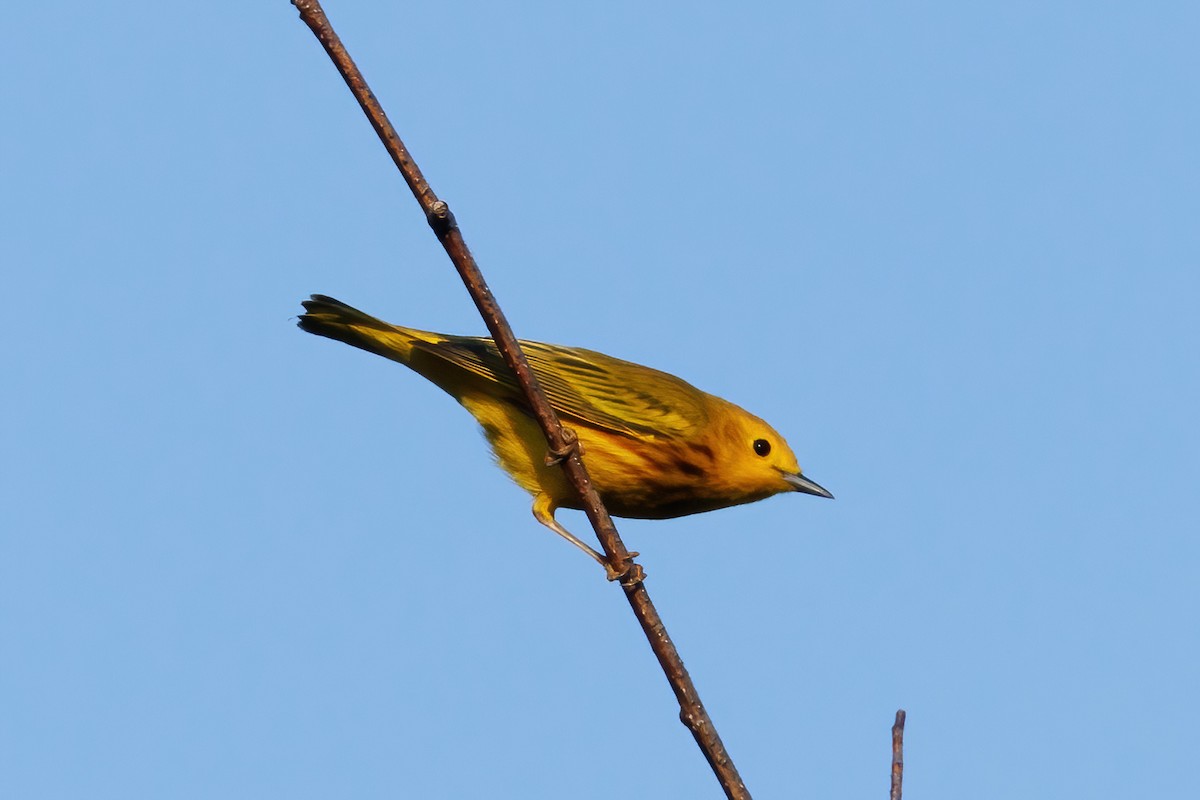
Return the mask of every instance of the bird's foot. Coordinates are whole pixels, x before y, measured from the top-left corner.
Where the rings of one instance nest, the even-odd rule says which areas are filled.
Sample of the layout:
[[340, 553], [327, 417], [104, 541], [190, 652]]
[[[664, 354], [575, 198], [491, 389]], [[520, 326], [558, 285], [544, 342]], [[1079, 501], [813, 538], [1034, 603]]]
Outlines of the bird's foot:
[[607, 580], [612, 581], [619, 581], [622, 586], [630, 587], [645, 580], [645, 572], [640, 564], [634, 563], [632, 559], [640, 554], [632, 550], [621, 564], [614, 565], [611, 560], [605, 559], [601, 562], [605, 569]]
[[560, 447], [551, 447], [543, 462], [549, 467], [559, 465], [574, 453], [582, 456], [584, 451], [576, 433], [573, 429], [563, 426], [562, 431], [564, 444]]

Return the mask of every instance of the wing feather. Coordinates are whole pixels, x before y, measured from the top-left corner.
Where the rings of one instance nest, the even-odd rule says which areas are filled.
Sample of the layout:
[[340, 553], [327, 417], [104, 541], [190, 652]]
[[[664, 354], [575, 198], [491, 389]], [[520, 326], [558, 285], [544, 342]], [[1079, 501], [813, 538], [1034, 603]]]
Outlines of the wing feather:
[[[522, 348], [551, 405], [560, 416], [620, 434], [636, 437], [687, 437], [701, 428], [707, 420], [703, 393], [683, 380], [666, 373], [589, 350], [522, 341]], [[414, 346], [501, 387], [514, 401], [524, 404], [519, 387], [492, 340], [487, 338], [445, 336], [434, 342], [414, 342]]]

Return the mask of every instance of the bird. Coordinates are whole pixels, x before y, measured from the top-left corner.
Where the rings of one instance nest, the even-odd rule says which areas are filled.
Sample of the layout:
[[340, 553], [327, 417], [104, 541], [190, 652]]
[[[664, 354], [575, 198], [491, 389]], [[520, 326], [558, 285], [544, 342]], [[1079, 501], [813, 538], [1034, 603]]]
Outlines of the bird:
[[[593, 485], [610, 514], [625, 518], [668, 519], [754, 502], [782, 493], [797, 492], [833, 499], [833, 494], [803, 474], [787, 441], [765, 421], [726, 400], [702, 391], [674, 375], [587, 349], [520, 340], [520, 345], [553, 410], [573, 432]], [[400, 363], [437, 385], [461, 404], [478, 421], [500, 467], [533, 496], [532, 512], [536, 520], [598, 561], [613, 580], [617, 575], [607, 559], [556, 521], [557, 508], [581, 509], [580, 496], [547, 452], [547, 442], [515, 378], [491, 338], [441, 334], [390, 324], [328, 296], [316, 294], [301, 303], [305, 310], [296, 323], [304, 331], [339, 341]]]

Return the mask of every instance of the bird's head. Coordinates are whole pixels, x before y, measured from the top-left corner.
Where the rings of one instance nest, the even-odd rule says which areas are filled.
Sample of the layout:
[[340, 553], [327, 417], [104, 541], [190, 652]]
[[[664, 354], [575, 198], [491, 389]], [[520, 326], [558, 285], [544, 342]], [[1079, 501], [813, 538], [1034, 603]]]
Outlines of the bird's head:
[[794, 452], [783, 437], [766, 422], [736, 406], [728, 404], [721, 414], [725, 419], [721, 434], [721, 473], [731, 487], [746, 494], [748, 501], [784, 492], [795, 491], [832, 499], [833, 495], [815, 482], [803, 475]]

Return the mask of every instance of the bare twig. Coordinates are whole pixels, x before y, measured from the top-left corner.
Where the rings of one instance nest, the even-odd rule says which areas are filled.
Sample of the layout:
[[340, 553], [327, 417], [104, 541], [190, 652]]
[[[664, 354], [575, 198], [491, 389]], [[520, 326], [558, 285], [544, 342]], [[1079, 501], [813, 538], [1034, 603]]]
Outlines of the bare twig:
[[630, 556], [589, 478], [573, 436], [565, 434], [558, 417], [546, 399], [510, 327], [466, 245], [450, 209], [433, 192], [329, 22], [318, 0], [292, 0], [304, 21], [320, 41], [361, 106], [426, 215], [428, 221], [456, 268], [507, 364], [511, 368], [548, 443], [551, 454], [569, 453], [561, 462], [562, 469], [579, 494], [584, 508], [611, 565], [621, 574], [621, 586], [680, 704], [680, 720], [689, 728], [729, 798], [750, 798], [749, 794], [702, 703], [679, 654], [645, 588], [643, 570]]
[[890, 800], [901, 800], [902, 794], [903, 762], [903, 740], [906, 712], [902, 709], [896, 712], [895, 722], [892, 728], [892, 756]]

